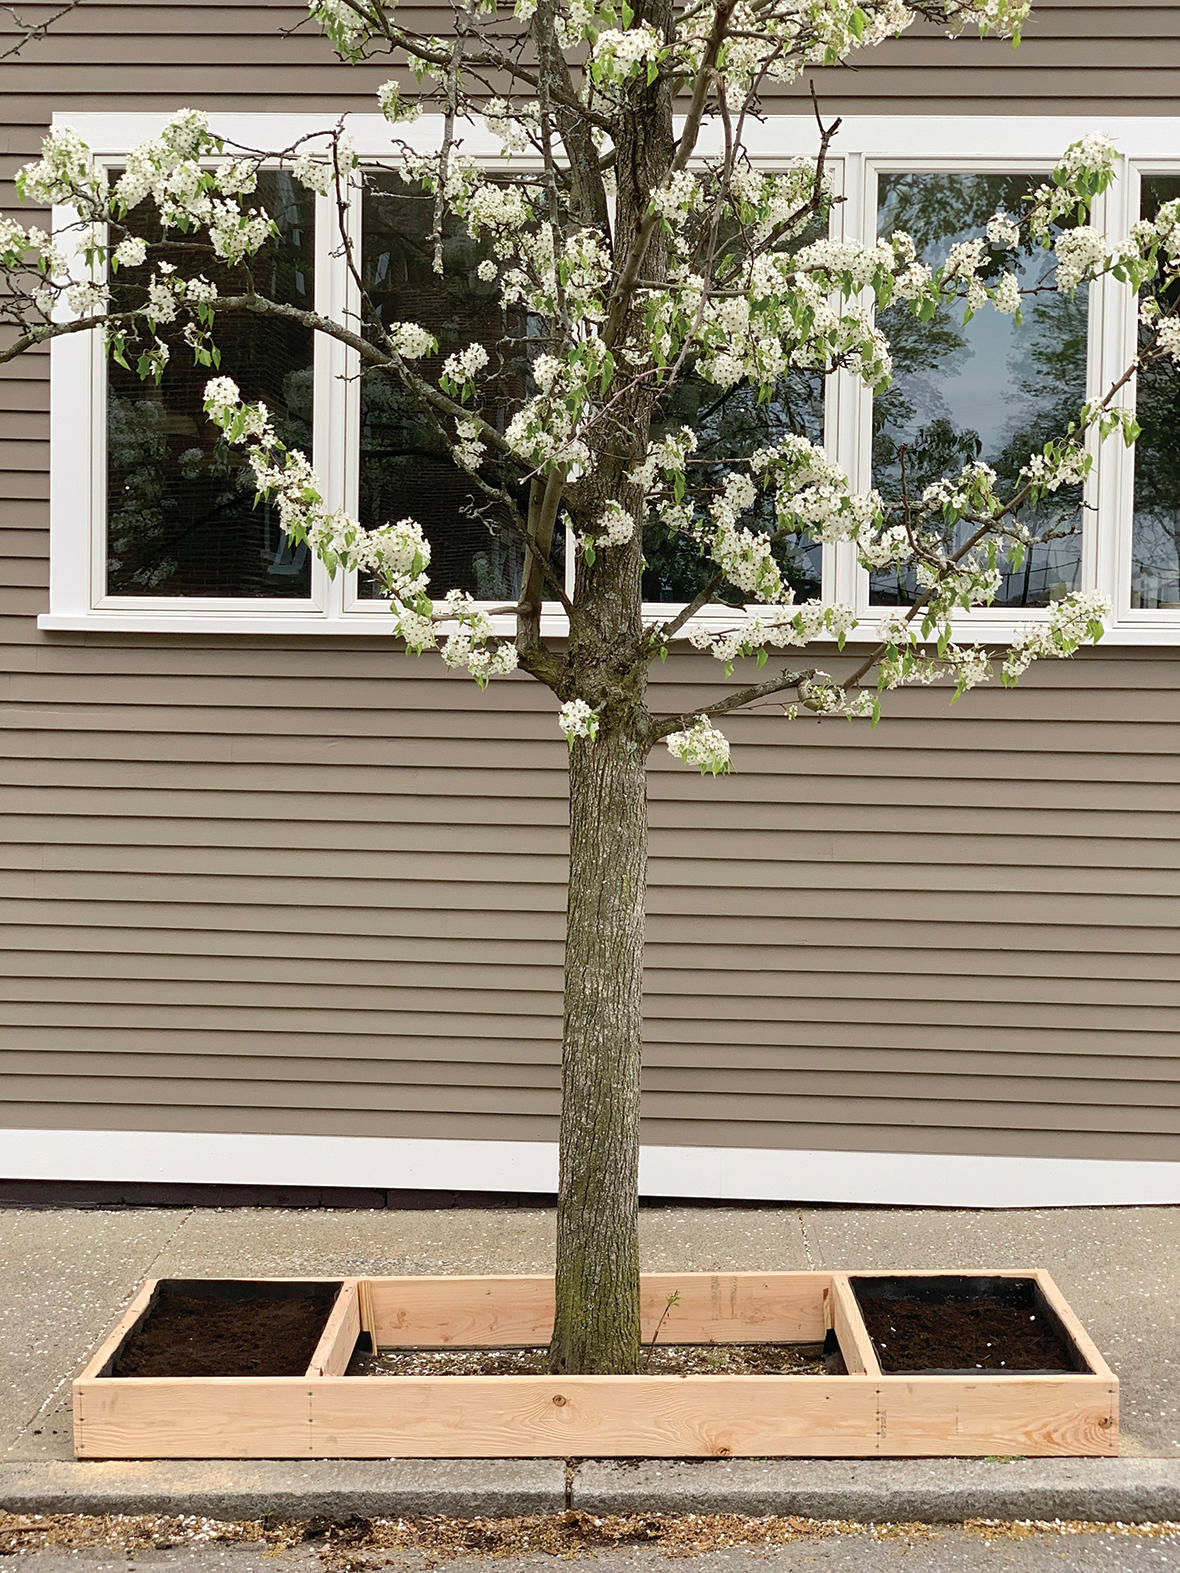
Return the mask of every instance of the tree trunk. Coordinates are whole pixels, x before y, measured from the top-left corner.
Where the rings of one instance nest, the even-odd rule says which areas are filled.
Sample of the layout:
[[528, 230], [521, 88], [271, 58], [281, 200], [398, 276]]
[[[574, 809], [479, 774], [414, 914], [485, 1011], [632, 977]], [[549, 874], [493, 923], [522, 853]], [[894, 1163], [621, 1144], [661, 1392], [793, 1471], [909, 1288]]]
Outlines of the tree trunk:
[[[629, 472], [646, 453], [652, 412], [659, 393], [649, 381], [639, 380], [589, 432], [591, 477], [564, 499], [576, 527], [592, 536], [603, 505], [610, 499], [632, 512], [636, 527], [631, 541], [578, 558], [568, 650], [571, 693], [585, 699], [599, 715], [597, 738], [577, 741], [570, 756], [570, 854], [565, 973], [555, 1319], [549, 1364], [555, 1373], [627, 1373], [638, 1370], [640, 1333], [638, 1181], [647, 825], [646, 798], [647, 715], [644, 704], [647, 669], [642, 650], [642, 529], [645, 501]], [[614, 252], [617, 264], [631, 253], [654, 192], [666, 178], [674, 153], [671, 82], [661, 75], [652, 85], [640, 78], [630, 89], [615, 128], [616, 186]], [[667, 239], [657, 226], [641, 262], [644, 280], [656, 283], [666, 275]], [[645, 331], [639, 305], [623, 293], [615, 345]], [[672, 0], [649, 0], [644, 14], [661, 33], [671, 28]]]
[[645, 746], [632, 726], [604, 724], [595, 742], [576, 742], [570, 758], [570, 857], [565, 979], [555, 1324], [550, 1367], [559, 1372], [635, 1372], [639, 1353], [638, 1176], [644, 922], [647, 838]]

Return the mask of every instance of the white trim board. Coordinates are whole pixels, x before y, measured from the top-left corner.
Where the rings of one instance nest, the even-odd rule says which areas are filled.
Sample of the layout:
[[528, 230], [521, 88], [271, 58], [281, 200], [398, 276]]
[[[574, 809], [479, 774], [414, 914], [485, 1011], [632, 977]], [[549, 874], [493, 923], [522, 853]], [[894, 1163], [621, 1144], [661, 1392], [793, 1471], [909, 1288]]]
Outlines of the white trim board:
[[[0, 1179], [187, 1184], [314, 1186], [553, 1193], [557, 1187], [557, 1145], [533, 1142], [208, 1133], [10, 1129], [0, 1131]], [[861, 1152], [649, 1146], [641, 1154], [642, 1195], [702, 1199], [989, 1208], [1180, 1204], [1180, 1162]]]

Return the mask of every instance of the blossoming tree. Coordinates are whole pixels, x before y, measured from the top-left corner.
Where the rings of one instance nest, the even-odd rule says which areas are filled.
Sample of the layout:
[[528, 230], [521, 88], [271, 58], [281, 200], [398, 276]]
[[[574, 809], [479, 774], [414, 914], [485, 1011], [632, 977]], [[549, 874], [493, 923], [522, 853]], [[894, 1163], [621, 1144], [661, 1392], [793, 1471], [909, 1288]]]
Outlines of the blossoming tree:
[[[443, 272], [444, 235], [459, 227], [482, 249], [477, 276], [496, 300], [503, 342], [516, 346], [512, 377], [481, 340], [440, 359], [434, 335], [416, 321], [384, 321], [367, 290], [347, 213], [368, 179], [342, 121], [283, 149], [226, 145], [199, 111], [179, 111], [158, 136], [131, 151], [112, 185], [71, 131], [56, 130], [21, 179], [23, 196], [72, 214], [60, 231], [0, 224], [2, 362], [64, 333], [102, 333], [111, 356], [146, 379], [167, 377], [172, 343], [209, 369], [204, 406], [227, 446], [240, 448], [292, 541], [308, 543], [330, 571], [358, 568], [376, 578], [392, 606], [392, 629], [412, 652], [432, 651], [482, 684], [520, 669], [547, 687], [569, 748], [570, 856], [564, 1011], [554, 1370], [634, 1371], [640, 1342], [637, 1225], [647, 758], [658, 744], [701, 773], [729, 770], [725, 716], [780, 695], [787, 720], [803, 711], [875, 724], [891, 689], [946, 679], [958, 695], [993, 676], [1010, 685], [1036, 658], [1066, 656], [1102, 634], [1105, 605], [1094, 593], [1067, 594], [1000, 652], [957, 639], [951, 614], [991, 601], [1002, 576], [1062, 527], [1055, 501], [1085, 478], [1098, 442], [1138, 430], [1120, 395], [1135, 366], [1028, 455], [1008, 484], [981, 460], [927, 446], [950, 469], [907, 486], [905, 451], [891, 492], [856, 491], [816, 441], [770, 421], [756, 443], [747, 424], [677, 422], [677, 395], [689, 385], [731, 409], [776, 407], [784, 381], [799, 372], [856, 378], [878, 394], [890, 383], [891, 354], [879, 313], [925, 322], [947, 312], [1020, 315], [1024, 290], [1069, 292], [1106, 269], [1144, 290], [1141, 364], [1180, 357], [1174, 283], [1180, 271], [1180, 201], [1135, 226], [1116, 247], [1088, 222], [1090, 204], [1112, 179], [1113, 148], [1097, 135], [1069, 147], [1054, 173], [931, 266], [902, 230], [865, 244], [826, 239], [832, 126], [817, 118], [815, 155], [784, 169], [758, 168], [745, 144], [763, 92], [896, 35], [916, 19], [1019, 36], [1024, 0], [521, 0], [466, 0], [448, 38], [423, 36], [383, 0], [314, 0], [309, 10], [340, 54], [354, 62], [388, 52], [411, 73], [379, 90], [393, 159], [430, 207], [433, 266]], [[430, 424], [493, 530], [519, 541], [525, 568], [517, 601], [494, 612], [459, 590], [431, 593], [429, 539], [411, 517], [368, 528], [329, 506], [307, 456], [282, 440], [266, 406], [243, 399], [217, 344], [219, 323], [238, 316], [294, 320], [349, 347], [364, 380], [389, 386]], [[276, 225], [253, 199], [261, 166], [278, 164], [331, 203], [360, 314], [322, 315], [272, 297], [259, 280]], [[849, 607], [794, 597], [791, 547], [850, 541], [866, 569], [894, 571], [907, 596], [838, 681], [809, 652], [843, 642], [856, 621]], [[678, 641], [761, 670], [692, 714], [654, 714], [648, 706], [648, 670]], [[652, 530], [697, 565], [696, 590], [679, 609], [645, 621], [640, 583]], [[1004, 259], [1027, 244], [1055, 249], [1055, 275], [1025, 286]], [[499, 136], [506, 156], [490, 166], [464, 152], [464, 134], [478, 116]], [[433, 101], [439, 132], [428, 153], [396, 129]], [[578, 554], [570, 591], [554, 560], [554, 541], [567, 530]], [[543, 638], [542, 603], [559, 604], [569, 631]]]

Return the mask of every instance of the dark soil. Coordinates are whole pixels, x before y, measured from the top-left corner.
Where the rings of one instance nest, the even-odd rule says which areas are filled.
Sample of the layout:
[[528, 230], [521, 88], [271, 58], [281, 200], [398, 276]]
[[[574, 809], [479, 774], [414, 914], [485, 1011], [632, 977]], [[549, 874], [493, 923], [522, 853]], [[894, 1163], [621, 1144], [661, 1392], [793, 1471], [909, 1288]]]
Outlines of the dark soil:
[[[670, 1375], [826, 1374], [822, 1346], [755, 1343], [751, 1344], [661, 1345], [643, 1349], [640, 1367], [641, 1374]], [[350, 1376], [548, 1375], [548, 1350], [544, 1347], [512, 1349], [455, 1350], [385, 1349], [376, 1354], [358, 1346], [346, 1374]]]
[[1030, 1307], [998, 1304], [988, 1300], [928, 1302], [911, 1299], [863, 1299], [860, 1308], [884, 1372], [983, 1370], [988, 1371], [1069, 1371], [1075, 1368], [1068, 1349], [1047, 1317]]
[[300, 1376], [305, 1373], [340, 1286], [333, 1283], [266, 1286], [187, 1282], [172, 1285], [165, 1280], [155, 1303], [132, 1331], [116, 1356], [110, 1375], [163, 1377], [258, 1376]]

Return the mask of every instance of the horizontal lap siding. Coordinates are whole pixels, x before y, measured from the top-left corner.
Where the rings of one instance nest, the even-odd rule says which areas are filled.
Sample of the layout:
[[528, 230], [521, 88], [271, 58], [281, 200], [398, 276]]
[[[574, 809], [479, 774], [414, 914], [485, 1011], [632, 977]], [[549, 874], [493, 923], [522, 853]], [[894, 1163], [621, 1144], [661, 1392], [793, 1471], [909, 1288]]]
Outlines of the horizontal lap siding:
[[[371, 92], [390, 72], [381, 61], [357, 71], [335, 62], [306, 22], [296, 33], [277, 36], [306, 17], [302, 5], [155, 4], [153, 0], [126, 0], [120, 5], [86, 3], [13, 62], [0, 62], [0, 101], [17, 140], [0, 145], [0, 154], [23, 151], [54, 109], [166, 108], [194, 100], [210, 108], [308, 109], [371, 108]], [[1112, 0], [1038, 0], [1023, 45], [1015, 55], [1005, 42], [965, 36], [953, 43], [931, 29], [918, 29], [856, 59], [855, 68], [820, 70], [813, 75], [822, 99], [837, 113], [887, 113], [902, 103], [908, 112], [1171, 113], [1180, 92], [1180, 34], [1175, 4]], [[444, 6], [402, 4], [425, 32], [446, 31], [452, 13]], [[29, 4], [24, 11], [37, 16], [55, 8]]]
[[[564, 869], [564, 747], [544, 698], [524, 680], [495, 684], [485, 696], [426, 660], [408, 663], [375, 642], [38, 635], [47, 592], [47, 357], [38, 354], [0, 373], [0, 797], [7, 817], [0, 852], [0, 1126], [546, 1139], [555, 1135]], [[652, 777], [646, 1139], [660, 1143], [1155, 1159], [1175, 1156], [1180, 1115], [1176, 902], [1180, 891], [1180, 665], [1166, 652], [1105, 652], [1036, 672], [1017, 694], [978, 693], [949, 710], [944, 693], [901, 693], [877, 732], [765, 714], [732, 722], [737, 775], [703, 782], [659, 758]], [[16, 60], [0, 64], [0, 205], [54, 111], [176, 107], [366, 109], [386, 66], [345, 71], [312, 33], [277, 37], [303, 10], [279, 4], [88, 4]], [[1041, 2], [1024, 48], [923, 36], [884, 47], [855, 70], [816, 73], [832, 112], [1172, 113], [1180, 96], [1180, 7]], [[685, 654], [659, 672], [662, 701], [680, 710], [715, 693], [713, 664]]]
[[[354, 1134], [550, 1137], [556, 1101], [564, 838], [564, 748], [542, 696], [524, 679], [488, 691], [371, 644], [88, 640], [60, 637], [15, 647], [3, 691], [0, 786], [9, 815], [0, 855], [2, 1059], [10, 1123]], [[649, 1140], [689, 1144], [1167, 1157], [1180, 1125], [1175, 908], [1180, 888], [1180, 703], [1171, 654], [1108, 653], [1041, 670], [1016, 694], [978, 693], [951, 710], [943, 693], [901, 693], [878, 731], [764, 714], [731, 722], [738, 775], [704, 782], [658, 760], [654, 773], [647, 1097]], [[659, 673], [659, 703], [689, 709], [717, 692], [713, 663], [685, 654]]]

